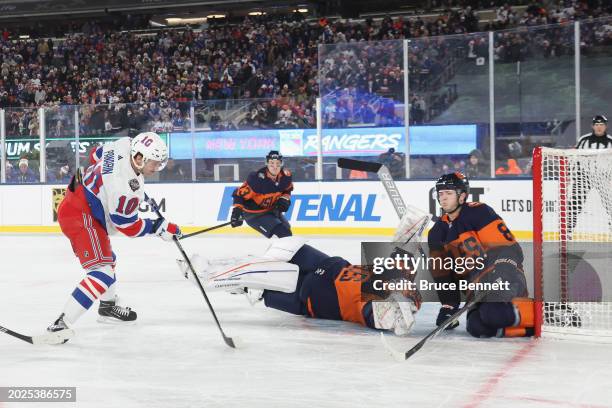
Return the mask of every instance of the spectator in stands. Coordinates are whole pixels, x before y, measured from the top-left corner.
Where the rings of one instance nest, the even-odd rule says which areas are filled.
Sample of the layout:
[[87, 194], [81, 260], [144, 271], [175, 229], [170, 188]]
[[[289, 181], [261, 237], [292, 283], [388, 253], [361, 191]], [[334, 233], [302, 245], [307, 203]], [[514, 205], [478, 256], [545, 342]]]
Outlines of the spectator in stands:
[[64, 164], [54, 172], [51, 172], [48, 176], [48, 182], [52, 183], [61, 184], [67, 184], [71, 181], [72, 175], [69, 164]]
[[514, 176], [523, 174], [523, 172], [515, 159], [507, 159], [507, 161], [497, 168], [495, 174], [500, 176], [507, 175], [514, 175]]
[[6, 182], [12, 182], [14, 177], [14, 168], [12, 164], [7, 160], [5, 170], [6, 168]]
[[13, 182], [18, 183], [35, 183], [39, 181], [37, 177], [33, 171], [29, 167], [29, 162], [27, 158], [23, 158], [19, 160], [18, 166], [19, 168], [12, 180]]
[[482, 152], [478, 149], [474, 149], [469, 153], [467, 165], [465, 169], [465, 175], [470, 179], [476, 178], [485, 177], [489, 176]]

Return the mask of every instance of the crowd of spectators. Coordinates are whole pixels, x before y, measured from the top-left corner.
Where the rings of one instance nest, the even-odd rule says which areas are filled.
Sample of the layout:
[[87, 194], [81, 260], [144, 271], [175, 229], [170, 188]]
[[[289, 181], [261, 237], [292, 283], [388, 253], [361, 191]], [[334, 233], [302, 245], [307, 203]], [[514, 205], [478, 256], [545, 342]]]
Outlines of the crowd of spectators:
[[[328, 20], [324, 18], [314, 22], [297, 19], [275, 20], [248, 17], [240, 24], [212, 24], [203, 30], [187, 28], [142, 32], [119, 31], [124, 28], [137, 28], [145, 21], [132, 19], [116, 25], [89, 22], [81, 27], [71, 27], [59, 38], [12, 39], [5, 29], [0, 42], [0, 107], [7, 110], [6, 123], [8, 136], [36, 136], [40, 132], [36, 107], [47, 107], [46, 126], [49, 138], [65, 135], [74, 129], [73, 109], [79, 109], [80, 135], [104, 134], [127, 135], [147, 129], [161, 132], [183, 130], [190, 127], [189, 108], [196, 100], [201, 116], [197, 126], [214, 130], [315, 127], [315, 97], [324, 96], [323, 116], [325, 127], [345, 127], [352, 124], [401, 125], [403, 112], [395, 105], [403, 99], [402, 42], [388, 40], [413, 39], [409, 56], [412, 123], [425, 123], [448, 108], [457, 98], [457, 89], [448, 86], [456, 59], [476, 59], [487, 55], [488, 46], [486, 36], [477, 35], [446, 38], [436, 36], [462, 34], [491, 29], [502, 30], [496, 34], [495, 57], [500, 63], [517, 61], [535, 54], [547, 58], [573, 53], [572, 28], [564, 25], [543, 30], [504, 30], [514, 27], [558, 23], [611, 15], [612, 3], [601, 0], [562, 1], [545, 3], [529, 2], [520, 7], [491, 0], [434, 0], [431, 6], [445, 8], [433, 17], [423, 15], [362, 21]], [[592, 46], [612, 44], [612, 24], [582, 24], [582, 46], [586, 53]], [[257, 98], [238, 114], [231, 114], [211, 101]], [[476, 9], [494, 8], [495, 19], [487, 24], [479, 23]], [[10, 174], [16, 173], [22, 166], [15, 162]]]

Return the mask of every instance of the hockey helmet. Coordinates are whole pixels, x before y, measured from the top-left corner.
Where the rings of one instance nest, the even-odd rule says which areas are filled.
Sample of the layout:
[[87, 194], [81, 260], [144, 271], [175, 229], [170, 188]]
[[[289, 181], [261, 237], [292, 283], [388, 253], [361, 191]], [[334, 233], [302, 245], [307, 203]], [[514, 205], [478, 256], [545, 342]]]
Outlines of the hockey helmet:
[[168, 151], [165, 143], [157, 133], [153, 132], [143, 132], [134, 137], [131, 142], [131, 152], [132, 162], [136, 155], [140, 153], [144, 159], [144, 163], [150, 160], [158, 161], [161, 163], [158, 172], [164, 169], [168, 160]]
[[455, 190], [459, 196], [462, 192], [463, 193], [469, 194], [469, 182], [467, 178], [463, 173], [459, 172], [455, 172], [453, 173], [445, 174], [438, 178], [435, 187], [437, 192], [444, 190]]
[[283, 159], [283, 156], [276, 150], [271, 150], [266, 156], [266, 163], [267, 163], [271, 160], [280, 160], [282, 163]]
[[593, 126], [595, 124], [607, 124], [608, 120], [607, 119], [604, 115], [597, 115], [593, 117], [592, 122]]

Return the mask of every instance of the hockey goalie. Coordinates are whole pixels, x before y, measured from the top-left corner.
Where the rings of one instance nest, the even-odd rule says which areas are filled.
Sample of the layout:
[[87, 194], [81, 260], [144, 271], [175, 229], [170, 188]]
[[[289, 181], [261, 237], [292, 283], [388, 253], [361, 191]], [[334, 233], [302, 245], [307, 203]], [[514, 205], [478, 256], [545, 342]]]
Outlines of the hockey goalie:
[[[345, 258], [328, 255], [309, 245], [301, 237], [288, 237], [274, 240], [262, 256], [248, 255], [240, 258], [206, 259], [196, 254], [192, 256], [191, 262], [207, 291], [223, 290], [233, 293], [245, 293], [252, 304], [262, 300], [265, 306], [293, 314], [316, 318], [348, 321], [368, 327], [392, 332], [400, 337], [409, 334], [415, 323], [414, 316], [422, 304], [417, 291], [388, 291], [374, 290], [372, 283], [373, 274], [369, 267], [350, 264]], [[402, 219], [393, 242], [418, 240], [430, 217], [417, 210], [409, 213]], [[407, 269], [397, 268], [387, 272], [385, 279], [393, 280], [415, 277]], [[180, 270], [186, 278], [193, 279], [185, 261], [178, 261]]]

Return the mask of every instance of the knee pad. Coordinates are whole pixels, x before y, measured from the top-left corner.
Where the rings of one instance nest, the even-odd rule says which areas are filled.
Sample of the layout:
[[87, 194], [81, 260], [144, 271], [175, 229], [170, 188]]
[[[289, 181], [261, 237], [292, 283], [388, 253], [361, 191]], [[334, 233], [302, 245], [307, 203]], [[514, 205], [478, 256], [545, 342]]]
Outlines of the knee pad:
[[494, 328], [490, 327], [483, 323], [478, 309], [469, 312], [467, 318], [466, 329], [471, 336], [478, 338], [487, 338], [494, 337], [498, 334], [498, 330]]
[[519, 319], [518, 314], [512, 303], [508, 302], [484, 302], [479, 307], [479, 312], [481, 320], [485, 325], [496, 329], [512, 326], [518, 323]]

